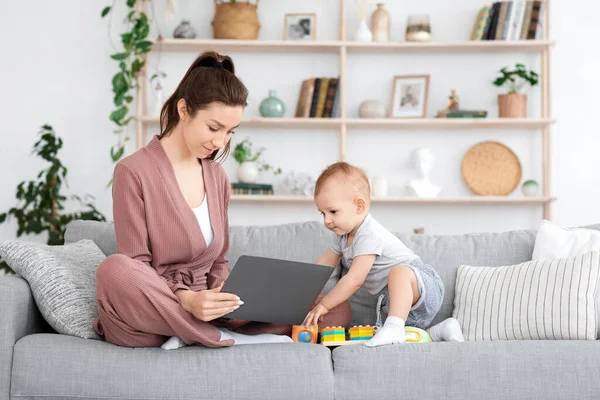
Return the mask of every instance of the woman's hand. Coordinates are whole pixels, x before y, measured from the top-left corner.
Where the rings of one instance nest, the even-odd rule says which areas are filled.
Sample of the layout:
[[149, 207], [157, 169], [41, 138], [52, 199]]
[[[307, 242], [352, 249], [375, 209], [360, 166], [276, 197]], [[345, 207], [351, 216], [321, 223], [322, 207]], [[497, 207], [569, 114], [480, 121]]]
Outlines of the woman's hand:
[[236, 295], [228, 293], [219, 293], [224, 284], [213, 289], [205, 290], [199, 292], [195, 292], [190, 290], [179, 290], [174, 293], [178, 297], [183, 308], [192, 314], [198, 319], [205, 322], [211, 321], [219, 318], [237, 309], [244, 303]]
[[318, 324], [322, 318], [322, 316], [328, 313], [329, 311], [326, 307], [319, 303], [309, 312], [303, 323], [303, 325], [318, 325]]

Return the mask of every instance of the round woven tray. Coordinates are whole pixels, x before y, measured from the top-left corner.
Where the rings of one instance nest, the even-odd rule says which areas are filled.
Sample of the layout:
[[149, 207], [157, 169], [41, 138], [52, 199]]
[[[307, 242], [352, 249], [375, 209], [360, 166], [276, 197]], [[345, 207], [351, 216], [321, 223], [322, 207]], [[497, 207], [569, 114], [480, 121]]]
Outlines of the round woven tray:
[[514, 191], [520, 183], [522, 176], [522, 168], [519, 160], [515, 153], [509, 148], [501, 143], [492, 141], [485, 141], [477, 144], [470, 148], [462, 159], [462, 175], [468, 187], [475, 193], [479, 195], [507, 195]]

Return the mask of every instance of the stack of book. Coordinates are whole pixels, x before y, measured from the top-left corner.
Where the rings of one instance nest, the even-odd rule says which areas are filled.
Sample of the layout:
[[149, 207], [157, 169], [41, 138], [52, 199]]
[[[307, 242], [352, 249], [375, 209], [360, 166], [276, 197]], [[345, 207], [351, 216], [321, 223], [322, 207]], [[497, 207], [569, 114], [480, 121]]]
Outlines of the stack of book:
[[244, 183], [232, 183], [232, 194], [237, 195], [274, 195], [273, 186], [270, 184]]
[[487, 118], [487, 110], [463, 110], [457, 109], [459, 110], [445, 110], [437, 112], [436, 118]]
[[484, 6], [480, 11], [476, 20], [472, 31], [471, 40], [532, 40], [541, 38], [542, 15], [544, 10], [544, 2], [540, 0], [513, 0], [509, 1], [497, 1], [490, 5]]
[[339, 114], [339, 77], [313, 77], [303, 81], [301, 87], [296, 110], [295, 117], [306, 118], [336, 118]]

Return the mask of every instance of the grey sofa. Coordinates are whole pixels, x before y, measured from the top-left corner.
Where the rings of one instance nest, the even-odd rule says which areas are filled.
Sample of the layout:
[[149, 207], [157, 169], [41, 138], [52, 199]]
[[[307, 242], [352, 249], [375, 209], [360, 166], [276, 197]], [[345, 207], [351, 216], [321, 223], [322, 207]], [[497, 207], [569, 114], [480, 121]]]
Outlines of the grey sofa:
[[[82, 339], [54, 333], [39, 314], [26, 281], [19, 277], [0, 277], [0, 399], [323, 399], [579, 399], [600, 399], [600, 346], [597, 341], [513, 341], [411, 344], [372, 348], [357, 346], [338, 347], [332, 351], [320, 345], [288, 344], [235, 346], [223, 349], [211, 349], [195, 346], [169, 351], [153, 348], [128, 348], [115, 346], [102, 341]], [[447, 318], [452, 314], [456, 270], [461, 263], [494, 266], [519, 263], [531, 259], [535, 235], [533, 230], [453, 236], [398, 235], [427, 262], [435, 266], [446, 284], [445, 302], [434, 322]], [[232, 266], [242, 253], [312, 262], [328, 246], [331, 236], [317, 221], [264, 227], [231, 227], [230, 261]], [[108, 256], [116, 251], [113, 226], [108, 223], [75, 221], [68, 226], [66, 242], [92, 238]], [[360, 291], [352, 298], [353, 324], [373, 324], [375, 299]], [[330, 289], [340, 272], [336, 270], [326, 288]]]

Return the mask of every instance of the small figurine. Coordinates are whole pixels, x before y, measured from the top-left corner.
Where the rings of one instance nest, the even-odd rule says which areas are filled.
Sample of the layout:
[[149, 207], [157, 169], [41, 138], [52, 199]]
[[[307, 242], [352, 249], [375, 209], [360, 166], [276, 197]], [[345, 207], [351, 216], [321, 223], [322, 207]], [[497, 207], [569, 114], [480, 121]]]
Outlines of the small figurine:
[[459, 98], [456, 94], [456, 90], [452, 88], [451, 93], [451, 94], [448, 98], [448, 110], [452, 111], [455, 110], [459, 110]]

